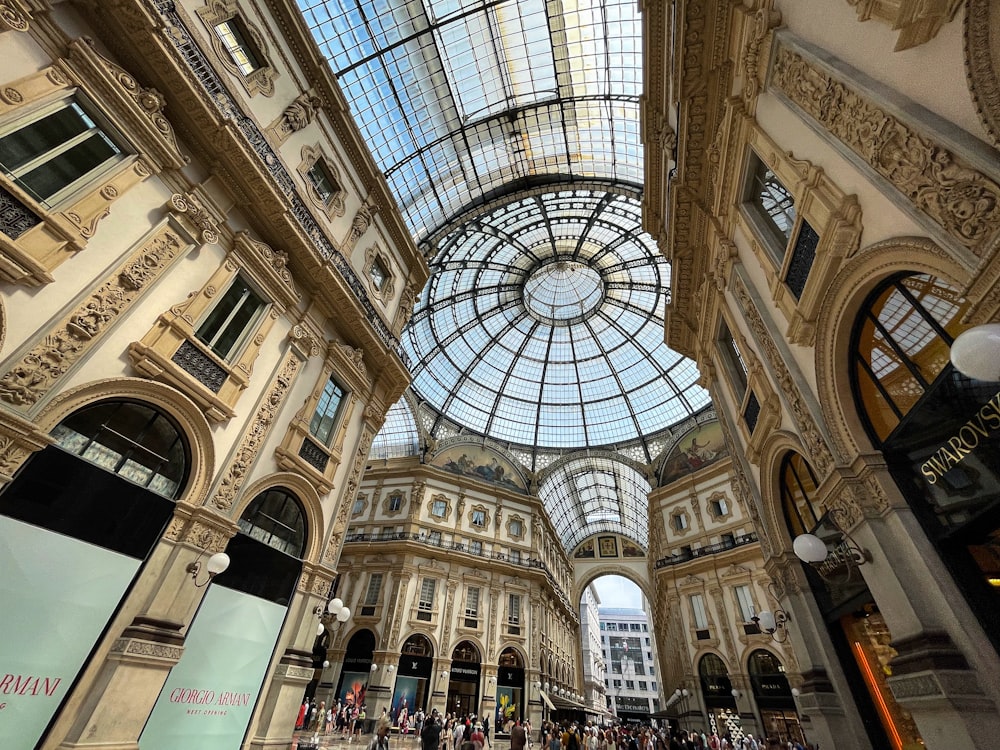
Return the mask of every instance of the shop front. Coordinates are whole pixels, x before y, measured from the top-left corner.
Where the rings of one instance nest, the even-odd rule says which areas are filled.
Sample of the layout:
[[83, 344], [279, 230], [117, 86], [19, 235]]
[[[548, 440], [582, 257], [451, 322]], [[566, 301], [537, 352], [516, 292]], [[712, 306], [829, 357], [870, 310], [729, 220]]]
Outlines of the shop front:
[[702, 693], [706, 708], [709, 730], [722, 736], [728, 733], [733, 740], [741, 740], [744, 735], [741, 720], [728, 670], [721, 658], [714, 654], [707, 654], [699, 661], [699, 674]]
[[775, 737], [784, 742], [797, 742], [805, 746], [805, 739], [791, 690], [782, 664], [771, 652], [759, 648], [750, 655], [748, 663], [748, 671], [755, 701], [760, 715], [765, 737]]
[[[477, 713], [479, 705], [479, 691], [481, 675], [481, 658], [478, 648], [469, 641], [461, 641], [453, 651], [448, 690], [447, 703], [448, 710], [460, 717]], [[501, 725], [498, 721], [496, 725], [498, 729]]]

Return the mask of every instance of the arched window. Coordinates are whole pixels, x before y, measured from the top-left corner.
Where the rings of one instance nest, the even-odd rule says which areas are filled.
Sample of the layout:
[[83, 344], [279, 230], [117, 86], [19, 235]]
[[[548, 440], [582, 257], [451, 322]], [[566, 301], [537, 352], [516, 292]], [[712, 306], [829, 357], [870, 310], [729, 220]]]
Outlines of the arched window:
[[963, 328], [961, 321], [968, 308], [959, 291], [942, 280], [926, 274], [896, 276], [880, 285], [868, 298], [856, 322], [852, 346], [854, 380], [859, 407], [877, 444], [884, 442], [921, 398], [949, 363], [949, 349], [954, 338]]
[[785, 674], [785, 669], [777, 657], [769, 651], [762, 649], [758, 649], [751, 653], [748, 662], [748, 671], [751, 676], [759, 676]]
[[453, 661], [457, 661], [469, 663], [480, 663], [481, 659], [479, 650], [474, 644], [469, 641], [463, 641], [454, 648], [452, 657]]
[[416, 656], [433, 656], [433, 648], [429, 640], [424, 636], [420, 634], [413, 634], [405, 641], [401, 650], [401, 654]]
[[728, 670], [723, 661], [718, 655], [710, 653], [702, 657], [699, 663], [699, 673], [702, 677], [715, 676], [728, 676]]
[[284, 488], [277, 487], [266, 490], [257, 496], [247, 507], [239, 521], [239, 528], [244, 534], [273, 548], [298, 559], [302, 559], [305, 553], [306, 523], [303, 511], [298, 499]]
[[506, 648], [500, 655], [498, 661], [498, 666], [503, 666], [519, 668], [523, 668], [523, 661], [519, 652], [512, 648]]
[[184, 488], [188, 469], [188, 450], [181, 433], [170, 418], [149, 406], [127, 401], [105, 401], [84, 408], [69, 416], [53, 430], [52, 435], [60, 448], [125, 479], [169, 499], [176, 499]]
[[815, 500], [818, 483], [809, 463], [798, 453], [790, 451], [783, 457], [780, 470], [779, 487], [784, 515], [792, 537], [814, 531], [825, 511], [822, 505]]

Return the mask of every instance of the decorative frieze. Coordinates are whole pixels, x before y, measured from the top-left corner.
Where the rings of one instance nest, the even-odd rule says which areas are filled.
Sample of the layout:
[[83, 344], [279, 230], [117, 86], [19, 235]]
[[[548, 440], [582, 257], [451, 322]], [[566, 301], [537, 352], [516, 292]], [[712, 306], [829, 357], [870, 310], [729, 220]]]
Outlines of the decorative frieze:
[[1000, 146], [1000, 49], [995, 50], [997, 36], [1000, 32], [1000, 5], [993, 0], [967, 0], [965, 16], [965, 62], [968, 81], [978, 113], [995, 146]]
[[302, 363], [301, 359], [293, 351], [289, 351], [282, 366], [273, 381], [270, 388], [261, 401], [253, 418], [248, 421], [238, 446], [228, 464], [221, 473], [222, 479], [211, 501], [216, 508], [227, 511], [231, 508], [274, 422], [276, 416]]
[[981, 260], [993, 254], [1000, 239], [1000, 184], [964, 156], [942, 142], [937, 135], [901, 118], [866, 92], [862, 93], [827, 67], [796, 49], [780, 44], [776, 53], [771, 78], [772, 86], [803, 112], [838, 140], [863, 163], [898, 191], [914, 209], [955, 242]]
[[797, 386], [785, 361], [748, 291], [742, 279], [734, 275], [733, 291], [743, 310], [745, 319], [754, 336], [758, 346], [769, 365], [769, 369], [781, 390], [790, 413], [794, 420], [810, 460], [820, 477], [825, 477], [833, 467], [833, 458], [829, 448], [816, 423], [810, 410]]
[[137, 252], [102, 284], [85, 298], [52, 329], [38, 337], [37, 343], [0, 377], [0, 401], [25, 410], [37, 403], [84, 356], [123, 313], [131, 307], [149, 284], [186, 248], [177, 234], [168, 227], [163, 227], [143, 243]]
[[5, 31], [10, 30], [23, 32], [28, 31], [30, 16], [20, 0], [7, 0], [4, 2], [0, 2], [0, 31]]
[[326, 563], [332, 564], [338, 559], [343, 537], [346, 530], [362, 470], [366, 462], [373, 439], [376, 431], [366, 425], [362, 433], [348, 480], [345, 491], [341, 494], [338, 511], [323, 560]]

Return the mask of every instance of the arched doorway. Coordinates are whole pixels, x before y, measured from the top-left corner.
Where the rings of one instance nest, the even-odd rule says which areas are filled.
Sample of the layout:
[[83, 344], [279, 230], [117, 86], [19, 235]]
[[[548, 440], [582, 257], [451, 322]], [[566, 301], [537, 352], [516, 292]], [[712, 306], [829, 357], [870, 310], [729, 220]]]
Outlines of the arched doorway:
[[766, 737], [776, 737], [783, 742], [791, 741], [801, 743], [804, 747], [805, 742], [794, 700], [785, 672], [785, 668], [774, 654], [764, 649], [757, 649], [751, 653], [748, 662], [748, 671], [756, 704], [760, 713], [763, 728]]
[[[190, 707], [175, 699], [185, 691], [216, 695], [209, 703], [224, 707], [226, 721], [213, 731], [212, 738], [221, 745], [238, 745], [243, 741], [301, 572], [309, 531], [302, 502], [290, 489], [276, 485], [259, 492], [247, 506], [239, 518], [239, 531], [225, 547], [231, 561], [228, 569], [213, 579], [187, 632], [182, 656], [169, 675], [140, 738], [141, 747], [159, 750], [198, 745], [204, 739], [205, 727], [200, 715], [186, 712]], [[219, 674], [225, 674], [225, 689], [219, 688]]]
[[496, 689], [496, 715], [494, 725], [499, 731], [511, 720], [526, 716], [524, 683], [525, 677], [524, 662], [520, 653], [513, 648], [508, 647], [502, 651], [498, 659], [498, 671]]
[[19, 693], [7, 693], [1, 702], [8, 704], [0, 721], [0, 747], [34, 746], [57, 711], [142, 566], [158, 542], [188, 481], [190, 454], [187, 442], [173, 419], [149, 405], [129, 401], [111, 400], [90, 405], [70, 415], [51, 432], [55, 443], [33, 455], [0, 494], [0, 629], [0, 659], [8, 676], [37, 675], [37, 683]]
[[346, 705], [359, 707], [364, 704], [373, 661], [373, 654], [376, 647], [376, 639], [372, 630], [364, 629], [353, 634], [346, 647], [341, 673], [335, 695], [337, 700]]
[[390, 710], [394, 724], [398, 722], [405, 707], [408, 719], [419, 709], [427, 712], [428, 689], [433, 671], [433, 646], [427, 637], [418, 633], [410, 635], [403, 644], [398, 664], [393, 696]]
[[722, 736], [728, 731], [733, 739], [741, 739], [743, 735], [738, 709], [727, 667], [717, 654], [707, 653], [699, 660], [698, 669], [702, 693], [707, 711], [710, 730]]
[[455, 648], [452, 654], [452, 661], [447, 700], [447, 710], [460, 716], [470, 715], [477, 712], [477, 708], [479, 704], [479, 690], [481, 670], [481, 655], [478, 648], [471, 641], [462, 641]]

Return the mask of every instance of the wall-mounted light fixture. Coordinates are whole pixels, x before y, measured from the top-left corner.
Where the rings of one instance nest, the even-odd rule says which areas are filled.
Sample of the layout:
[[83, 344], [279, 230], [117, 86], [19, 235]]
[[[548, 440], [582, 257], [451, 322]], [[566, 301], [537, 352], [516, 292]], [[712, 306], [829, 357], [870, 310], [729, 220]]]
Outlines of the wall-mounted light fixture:
[[192, 579], [197, 587], [202, 587], [207, 585], [217, 575], [223, 572], [229, 567], [230, 561], [230, 557], [224, 552], [218, 552], [209, 557], [205, 564], [205, 568], [209, 577], [201, 583], [198, 582], [198, 577], [202, 567], [201, 561], [204, 551], [202, 551], [197, 560], [188, 564], [185, 571], [190, 574]]
[[325, 605], [318, 605], [313, 609], [313, 614], [321, 619], [326, 615], [332, 616], [341, 624], [347, 621], [351, 615], [351, 611], [340, 598], [334, 598]]
[[376, 663], [372, 663], [370, 667], [371, 674], [377, 671], [378, 670], [378, 666]]
[[390, 664], [386, 666], [386, 670], [388, 673], [392, 673], [395, 669], [395, 665]]
[[324, 660], [323, 664], [323, 668], [325, 669], [329, 668], [330, 664], [330, 663], [328, 660]]
[[752, 620], [760, 629], [764, 633], [768, 634], [775, 642], [784, 643], [788, 636], [788, 631], [786, 625], [790, 620], [790, 616], [783, 610], [779, 608], [773, 612], [766, 610], [761, 611], [754, 616]]
[[793, 551], [800, 560], [812, 566], [823, 579], [833, 584], [845, 584], [860, 577], [859, 567], [872, 560], [870, 552], [856, 543], [842, 525], [843, 511], [839, 507], [829, 510], [824, 519], [825, 523], [833, 527], [838, 540], [831, 549], [824, 540], [813, 534], [808, 533], [797, 536], [793, 541]]
[[449, 673], [447, 670], [443, 670], [440, 674], [441, 679], [446, 679], [449, 677]]
[[731, 691], [731, 695], [737, 700], [742, 697], [742, 693], [739, 689], [735, 688], [734, 687]]
[[497, 679], [495, 675], [490, 675], [488, 679], [490, 685], [494, 685], [497, 683]]
[[973, 327], [960, 334], [952, 343], [950, 354], [951, 364], [962, 374], [970, 378], [986, 381], [1000, 381], [1000, 324], [992, 323]]

